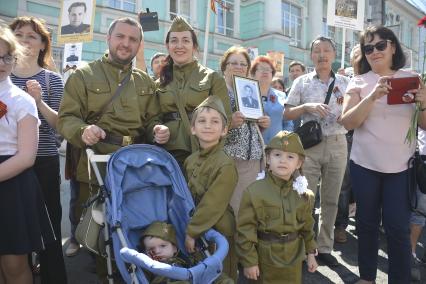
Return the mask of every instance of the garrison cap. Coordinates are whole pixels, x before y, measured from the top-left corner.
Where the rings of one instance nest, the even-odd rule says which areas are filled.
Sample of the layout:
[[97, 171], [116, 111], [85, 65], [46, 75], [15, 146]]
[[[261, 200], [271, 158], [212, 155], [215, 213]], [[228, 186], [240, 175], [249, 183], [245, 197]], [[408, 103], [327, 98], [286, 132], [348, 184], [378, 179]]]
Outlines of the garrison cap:
[[274, 136], [266, 147], [266, 150], [271, 149], [275, 149], [287, 152], [296, 153], [305, 156], [305, 152], [302, 144], [300, 138], [297, 133], [285, 131], [280, 131], [279, 133]]
[[180, 16], [176, 16], [173, 21], [171, 26], [169, 30], [169, 32], [179, 32], [188, 31], [192, 31], [194, 30], [192, 26], [182, 17]]
[[145, 230], [142, 235], [142, 237], [150, 236], [155, 237], [157, 237], [163, 240], [168, 241], [172, 243], [176, 246], [177, 245], [176, 232], [173, 226], [173, 225], [163, 222], [158, 222], [158, 221], [150, 224]]
[[214, 109], [220, 113], [225, 119], [226, 122], [227, 120], [227, 116], [222, 102], [219, 97], [215, 96], [210, 96], [206, 99], [195, 108], [198, 109], [202, 107], [208, 107]]

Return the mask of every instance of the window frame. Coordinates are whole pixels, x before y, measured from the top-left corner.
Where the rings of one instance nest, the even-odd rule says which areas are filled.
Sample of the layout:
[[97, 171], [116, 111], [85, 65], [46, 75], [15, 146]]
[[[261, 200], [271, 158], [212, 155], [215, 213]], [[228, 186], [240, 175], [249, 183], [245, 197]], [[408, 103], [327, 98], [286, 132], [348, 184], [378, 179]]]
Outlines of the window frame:
[[[137, 1], [135, 0], [108, 0], [108, 6], [111, 8], [122, 10], [128, 12], [130, 12], [135, 13], [137, 9]], [[125, 3], [128, 4], [135, 6], [133, 10], [125, 9]], [[112, 4], [113, 3], [119, 3], [118, 8], [117, 6]]]
[[[291, 2], [283, 0], [281, 3], [281, 27], [284, 35], [289, 37], [293, 40], [290, 43], [290, 45], [298, 47], [302, 47], [303, 31], [303, 7], [296, 5]], [[283, 9], [286, 3], [288, 6], [288, 10]], [[298, 11], [299, 15], [293, 14], [294, 10]]]
[[[235, 1], [233, 0], [223, 0], [222, 3], [224, 5], [228, 8], [230, 4], [232, 7], [229, 11], [221, 6], [220, 4], [216, 6], [217, 17], [216, 18], [216, 33], [226, 36], [228, 36], [233, 37], [235, 32]], [[227, 15], [229, 12], [232, 16], [232, 27], [227, 26]], [[219, 14], [221, 10], [223, 14], [222, 18], [224, 22], [222, 26], [219, 21], [220, 16], [219, 15]]]
[[[188, 1], [188, 14], [182, 13], [181, 1], [180, 0], [170, 0], [168, 4], [169, 4], [168, 15], [169, 13], [169, 20], [172, 21], [177, 15], [181, 16], [187, 20], [188, 21], [190, 21], [191, 7], [191, 2], [193, 2], [189, 0], [185, 0]], [[171, 9], [172, 6], [171, 3], [173, 1], [176, 3], [176, 12], [172, 12]]]

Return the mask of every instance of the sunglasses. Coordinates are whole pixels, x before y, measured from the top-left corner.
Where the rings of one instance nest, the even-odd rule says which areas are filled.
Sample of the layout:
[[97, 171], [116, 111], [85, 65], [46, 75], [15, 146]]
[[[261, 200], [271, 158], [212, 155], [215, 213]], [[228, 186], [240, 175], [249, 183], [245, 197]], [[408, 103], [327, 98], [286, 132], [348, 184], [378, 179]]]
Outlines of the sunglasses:
[[390, 43], [393, 41], [387, 40], [382, 40], [373, 45], [364, 45], [364, 53], [367, 55], [373, 54], [374, 48], [378, 51], [384, 51], [387, 47], [389, 41]]

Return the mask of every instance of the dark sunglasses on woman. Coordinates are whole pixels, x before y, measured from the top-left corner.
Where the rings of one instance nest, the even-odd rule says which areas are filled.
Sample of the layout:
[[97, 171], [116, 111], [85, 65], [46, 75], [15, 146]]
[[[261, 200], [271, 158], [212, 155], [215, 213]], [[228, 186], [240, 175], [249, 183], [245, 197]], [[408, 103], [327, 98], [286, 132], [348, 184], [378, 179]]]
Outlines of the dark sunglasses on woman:
[[377, 51], [383, 51], [387, 48], [388, 42], [392, 43], [391, 42], [390, 40], [382, 40], [373, 45], [364, 45], [364, 52], [367, 56], [368, 55], [372, 53], [373, 53], [374, 49], [375, 47]]

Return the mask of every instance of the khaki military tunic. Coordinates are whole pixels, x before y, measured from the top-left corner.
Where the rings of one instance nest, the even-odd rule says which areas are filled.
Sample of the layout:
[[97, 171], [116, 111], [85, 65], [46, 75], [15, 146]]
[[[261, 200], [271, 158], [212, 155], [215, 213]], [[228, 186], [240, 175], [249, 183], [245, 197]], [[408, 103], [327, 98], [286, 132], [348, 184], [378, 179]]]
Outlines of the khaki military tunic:
[[190, 222], [187, 227], [187, 234], [193, 238], [197, 238], [211, 228], [216, 230], [226, 236], [229, 243], [229, 252], [227, 257], [224, 261], [224, 272], [233, 279], [236, 279], [237, 264], [235, 252], [234, 237], [236, 229], [235, 218], [232, 209], [229, 204], [232, 195], [238, 180], [238, 175], [233, 160], [227, 156], [223, 149], [222, 143], [210, 148], [197, 151], [187, 158], [184, 165], [186, 175], [189, 187], [196, 206], [194, 214]]
[[[237, 254], [242, 265], [246, 268], [259, 265], [261, 279], [257, 283], [301, 283], [301, 265], [306, 253], [316, 249], [313, 230], [314, 220], [312, 214], [314, 202], [314, 195], [311, 191], [301, 196], [293, 189], [293, 180], [285, 181], [268, 173], [265, 178], [252, 183], [243, 194], [237, 224]], [[299, 237], [295, 240], [284, 243], [267, 241], [258, 239], [258, 231], [262, 232], [278, 234], [278, 235], [299, 232]]]
[[[81, 138], [83, 131], [95, 119], [95, 115], [114, 94], [119, 84], [131, 71], [131, 78], [123, 88], [119, 96], [112, 101], [96, 125], [112, 134], [122, 136], [144, 136], [146, 127], [152, 118], [159, 113], [159, 107], [154, 95], [155, 85], [151, 78], [143, 71], [130, 68], [124, 71], [122, 65], [108, 61], [107, 54], [100, 59], [93, 62], [82, 68], [77, 69], [69, 78], [65, 86], [64, 93], [59, 111], [58, 130], [70, 143], [76, 147], [82, 148], [86, 147]], [[83, 151], [77, 167], [77, 180], [88, 183], [87, 155]], [[120, 146], [100, 142], [92, 146], [96, 154], [104, 154], [116, 151]]]
[[[157, 91], [158, 98], [160, 103], [162, 116], [160, 118], [164, 125], [168, 126], [170, 131], [170, 140], [164, 145], [165, 149], [172, 153], [181, 164], [189, 154], [198, 149], [198, 144], [194, 138], [191, 138], [190, 126], [185, 123], [180, 117], [172, 120], [167, 119], [167, 114], [174, 113], [180, 113], [177, 101], [178, 99], [185, 110], [190, 116], [195, 108], [210, 95], [218, 96], [223, 103], [229, 122], [232, 115], [229, 96], [228, 97], [226, 84], [223, 78], [216, 72], [208, 68], [203, 66], [196, 61], [192, 62], [180, 67], [176, 65], [173, 66], [173, 79], [169, 84], [164, 87], [159, 87]], [[186, 152], [187, 154], [179, 157], [173, 154], [179, 152]]]

